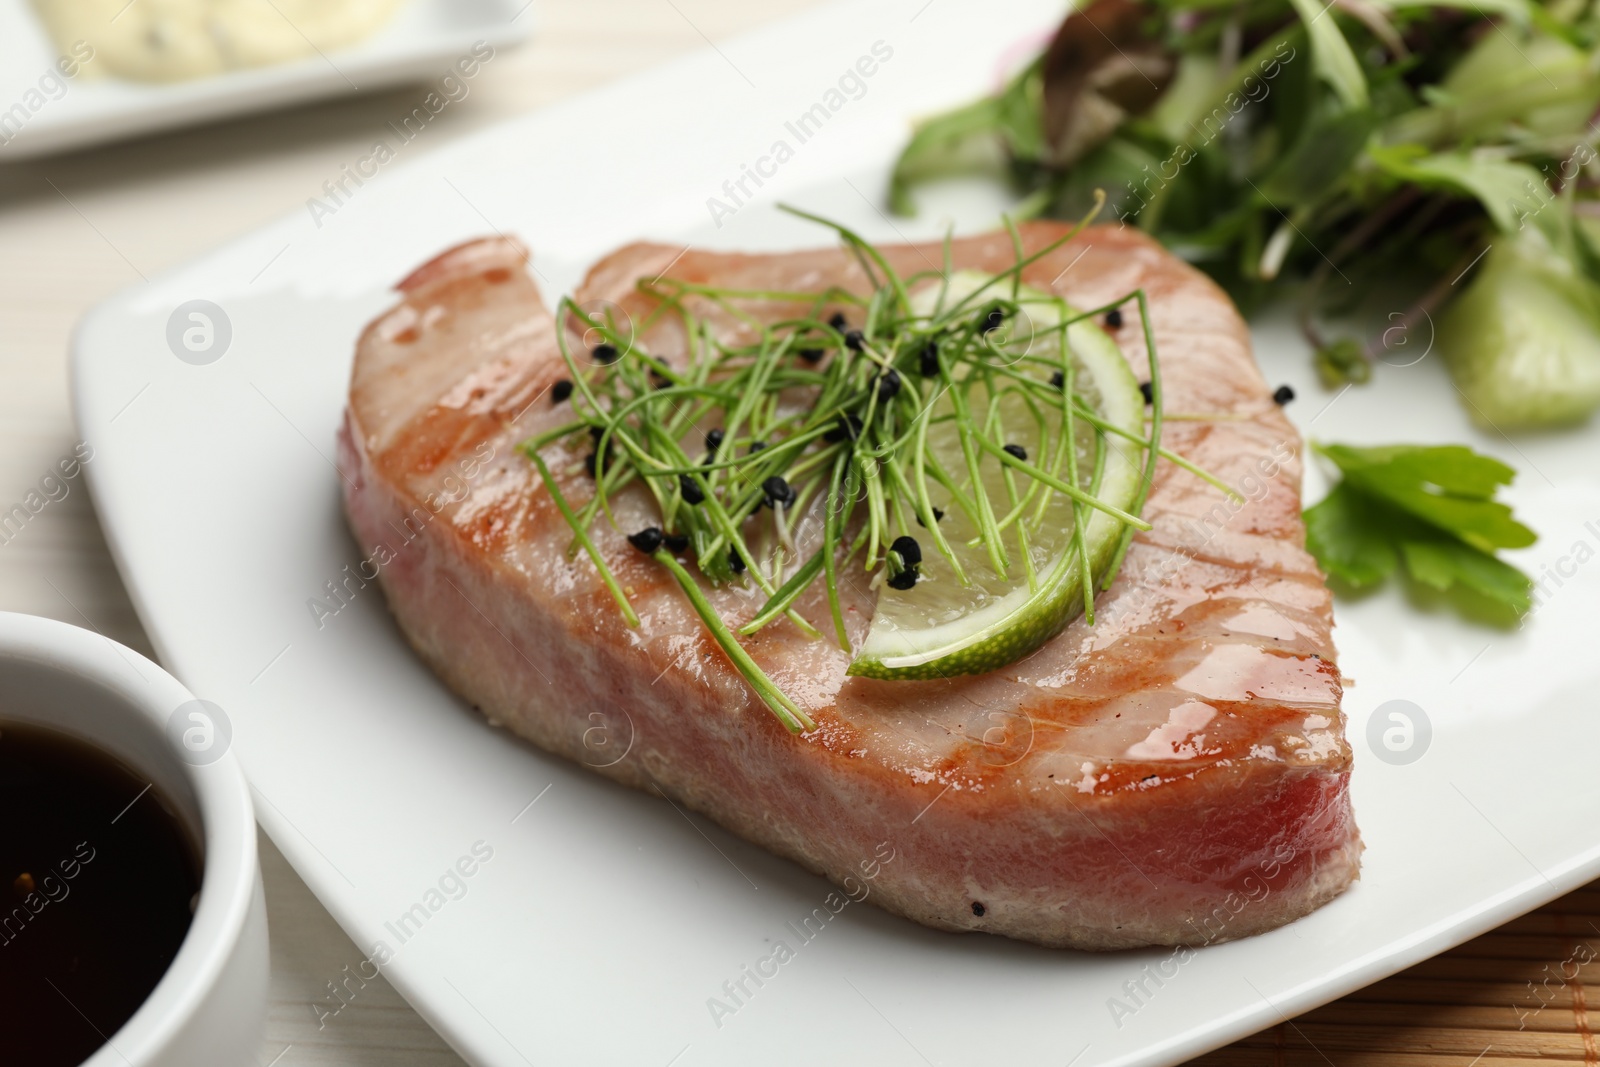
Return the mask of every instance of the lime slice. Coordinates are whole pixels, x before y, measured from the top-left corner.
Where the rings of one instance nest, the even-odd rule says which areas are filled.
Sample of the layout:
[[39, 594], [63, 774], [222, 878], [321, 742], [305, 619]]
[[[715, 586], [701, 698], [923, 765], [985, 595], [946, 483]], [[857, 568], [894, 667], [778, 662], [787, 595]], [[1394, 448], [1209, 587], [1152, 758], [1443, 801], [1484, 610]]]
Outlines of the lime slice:
[[[950, 503], [949, 493], [930, 479], [931, 502], [945, 513], [939, 527], [968, 581], [962, 583], [949, 559], [934, 549], [932, 536], [915, 531], [923, 552], [919, 579], [908, 590], [881, 583], [875, 614], [848, 674], [884, 679], [925, 679], [988, 672], [1023, 658], [1060, 631], [1084, 609], [1084, 555], [1088, 557], [1091, 584], [1108, 567], [1125, 526], [1115, 518], [1015, 472], [1009, 481], [999, 460], [984, 454], [978, 470], [998, 521], [1018, 513], [1003, 533], [1007, 567], [1000, 573], [986, 544], [979, 542], [976, 518]], [[1024, 287], [1017, 293], [1022, 313], [990, 342], [994, 359], [1017, 373], [1047, 381], [1065, 357], [1072, 369], [1072, 388], [1100, 418], [1137, 436], [1144, 435], [1145, 397], [1118, 345], [1088, 319], [1059, 330], [1060, 323], [1075, 314], [1061, 299]], [[986, 389], [975, 385], [967, 399], [976, 424], [984, 425], [994, 402], [1006, 444], [1022, 445], [1030, 462], [1069, 482], [1061, 410], [1031, 406], [1015, 389], [990, 400]], [[1079, 417], [1073, 427], [1078, 486], [1091, 490], [1101, 450], [1096, 498], [1125, 511], [1134, 507], [1142, 475], [1143, 451], [1129, 440], [1103, 434]], [[951, 411], [948, 398], [933, 406], [927, 449], [970, 497], [972, 491], [955, 422], [938, 418]], [[972, 271], [954, 274], [943, 297], [944, 308], [976, 293], [966, 305], [976, 313], [990, 297], [1012, 298], [1011, 284]], [[940, 306], [940, 287], [933, 285], [914, 294], [917, 314], [930, 315]], [[1084, 525], [1083, 548], [1073, 538], [1079, 521]], [[1016, 504], [1032, 487], [1035, 496], [1019, 509]]]

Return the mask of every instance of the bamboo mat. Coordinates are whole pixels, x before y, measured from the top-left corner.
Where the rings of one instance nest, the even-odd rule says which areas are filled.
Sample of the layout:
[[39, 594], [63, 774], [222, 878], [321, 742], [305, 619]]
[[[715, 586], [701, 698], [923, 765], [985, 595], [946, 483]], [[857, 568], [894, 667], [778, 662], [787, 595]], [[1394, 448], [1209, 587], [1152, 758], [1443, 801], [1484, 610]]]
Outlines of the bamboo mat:
[[1535, 1063], [1600, 1065], [1600, 884], [1596, 882], [1450, 951], [1346, 997], [1193, 1061], [1194, 1067], [1472, 1067], [1529, 1067]]

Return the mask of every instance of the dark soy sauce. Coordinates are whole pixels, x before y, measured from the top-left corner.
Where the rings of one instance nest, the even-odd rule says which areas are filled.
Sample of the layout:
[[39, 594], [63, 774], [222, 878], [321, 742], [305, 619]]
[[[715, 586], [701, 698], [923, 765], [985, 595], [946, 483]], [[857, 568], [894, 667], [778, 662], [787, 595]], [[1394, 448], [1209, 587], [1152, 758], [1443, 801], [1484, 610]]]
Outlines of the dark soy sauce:
[[105, 752], [56, 732], [0, 722], [0, 1062], [43, 1067], [73, 1067], [103, 1046], [146, 999], [173, 960], [190, 925], [200, 883], [198, 852], [169, 803], [142, 777]]

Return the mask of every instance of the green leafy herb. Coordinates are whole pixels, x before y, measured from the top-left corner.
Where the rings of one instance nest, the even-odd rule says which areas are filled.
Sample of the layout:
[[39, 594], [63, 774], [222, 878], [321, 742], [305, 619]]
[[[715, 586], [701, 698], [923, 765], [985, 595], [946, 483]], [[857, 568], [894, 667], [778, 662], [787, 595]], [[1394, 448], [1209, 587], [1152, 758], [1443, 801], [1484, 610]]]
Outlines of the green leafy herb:
[[[1396, 332], [1390, 319], [1374, 338], [1324, 337], [1321, 323], [1381, 300], [1410, 327], [1459, 306], [1471, 307], [1471, 326], [1498, 339], [1473, 345], [1473, 330], [1456, 331], [1438, 343], [1476, 420], [1504, 427], [1569, 423], [1600, 408], [1600, 326], [1571, 333], [1600, 303], [1600, 3], [1585, 0], [1091, 0], [1068, 14], [1051, 45], [993, 98], [928, 120], [908, 143], [893, 173], [891, 206], [908, 213], [915, 185], [955, 169], [1000, 173], [1023, 197], [1019, 211], [1076, 219], [1097, 190], [1104, 189], [1112, 215], [1151, 234], [1216, 278], [1246, 310], [1273, 294], [1293, 295], [1320, 375], [1330, 385], [1366, 381]], [[1515, 286], [1456, 284], [1511, 259], [1498, 248], [1521, 245], [1520, 262], [1544, 264], [1525, 289], [1559, 276], [1561, 327], [1552, 333], [1503, 294]], [[1502, 383], [1508, 404], [1492, 403]]]
[[1295, 11], [1306, 25], [1311, 47], [1314, 68], [1320, 79], [1327, 83], [1347, 110], [1364, 109], [1369, 103], [1368, 84], [1362, 68], [1336, 19], [1323, 17], [1327, 12], [1325, 6], [1313, 0], [1290, 0]]
[[1392, 446], [1361, 448], [1342, 445], [1318, 445], [1315, 450], [1338, 466], [1344, 477], [1325, 499], [1305, 512], [1308, 547], [1327, 574], [1361, 589], [1384, 581], [1403, 563], [1408, 574], [1419, 583], [1444, 592], [1459, 585], [1519, 616], [1531, 608], [1531, 581], [1523, 572], [1494, 555], [1501, 548], [1519, 548], [1534, 544], [1536, 534], [1514, 518], [1508, 506], [1493, 499], [1498, 489], [1514, 479], [1514, 469], [1463, 446]]

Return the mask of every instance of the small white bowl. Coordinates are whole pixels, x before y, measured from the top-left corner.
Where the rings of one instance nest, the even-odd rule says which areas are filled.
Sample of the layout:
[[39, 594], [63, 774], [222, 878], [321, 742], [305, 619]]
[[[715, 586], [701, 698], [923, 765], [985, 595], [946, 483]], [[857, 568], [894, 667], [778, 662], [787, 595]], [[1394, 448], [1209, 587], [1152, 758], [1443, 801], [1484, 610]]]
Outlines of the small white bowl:
[[[82, 1067], [237, 1067], [255, 1063], [266, 1006], [268, 955], [266, 915], [257, 857], [254, 816], [247, 783], [227, 744], [231, 736], [224, 717], [203, 705], [159, 666], [129, 649], [90, 631], [34, 616], [0, 612], [0, 718], [46, 727], [80, 739], [114, 756], [149, 779], [175, 807], [203, 852], [201, 888], [193, 921], [172, 964], [137, 1012]], [[175, 713], [182, 722], [201, 725], [187, 737], [174, 721]], [[222, 721], [188, 720], [195, 710]]]

